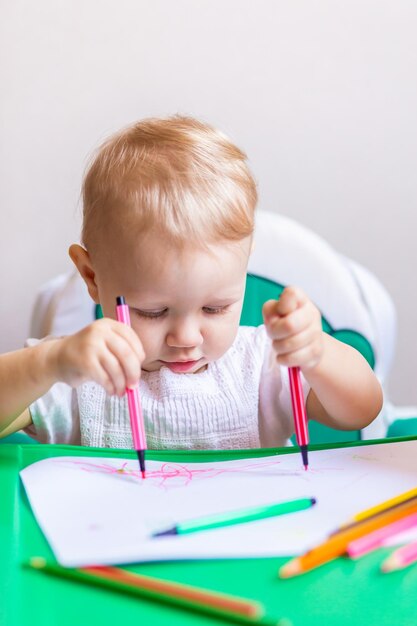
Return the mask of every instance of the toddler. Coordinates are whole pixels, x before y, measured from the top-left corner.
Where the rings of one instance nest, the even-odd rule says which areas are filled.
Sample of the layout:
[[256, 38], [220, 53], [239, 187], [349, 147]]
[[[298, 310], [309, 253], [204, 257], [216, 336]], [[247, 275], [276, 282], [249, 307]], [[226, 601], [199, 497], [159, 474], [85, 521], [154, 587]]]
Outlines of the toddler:
[[[3, 436], [21, 428], [42, 442], [128, 448], [133, 446], [125, 390], [138, 382], [149, 448], [215, 449], [284, 446], [294, 430], [287, 367], [300, 366], [309, 418], [339, 429], [362, 429], [378, 415], [382, 402], [381, 388], [369, 365], [357, 351], [322, 332], [320, 312], [299, 288], [287, 287], [278, 301], [269, 301], [263, 306], [264, 326], [239, 328], [248, 261], [251, 251], [257, 193], [244, 153], [219, 131], [190, 117], [144, 120], [111, 137], [99, 149], [87, 171], [83, 186], [83, 216], [82, 245], [72, 244], [69, 253], [84, 280], [93, 301], [101, 305], [105, 317], [70, 336], [50, 338], [0, 358], [0, 428]], [[132, 329], [115, 320], [115, 303], [118, 295], [123, 295], [130, 308]]]

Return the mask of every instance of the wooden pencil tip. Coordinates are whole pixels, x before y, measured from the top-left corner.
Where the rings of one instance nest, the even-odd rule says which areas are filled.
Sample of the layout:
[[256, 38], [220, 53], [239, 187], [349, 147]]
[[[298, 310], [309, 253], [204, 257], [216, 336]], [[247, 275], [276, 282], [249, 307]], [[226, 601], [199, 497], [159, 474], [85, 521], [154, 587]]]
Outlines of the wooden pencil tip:
[[45, 567], [46, 565], [46, 561], [47, 560], [42, 557], [31, 557], [29, 561], [29, 565], [34, 568], [37, 569], [41, 569]]
[[389, 557], [382, 563], [381, 568], [380, 568], [383, 573], [389, 573], [394, 571], [400, 568], [400, 565], [397, 560], [391, 557]]
[[279, 578], [289, 578], [297, 575], [301, 573], [301, 569], [298, 558], [295, 558], [288, 562], [280, 568], [279, 573]]
[[385, 574], [393, 571], [391, 567], [387, 566], [386, 564], [382, 564], [380, 570], [381, 568], [381, 572]]

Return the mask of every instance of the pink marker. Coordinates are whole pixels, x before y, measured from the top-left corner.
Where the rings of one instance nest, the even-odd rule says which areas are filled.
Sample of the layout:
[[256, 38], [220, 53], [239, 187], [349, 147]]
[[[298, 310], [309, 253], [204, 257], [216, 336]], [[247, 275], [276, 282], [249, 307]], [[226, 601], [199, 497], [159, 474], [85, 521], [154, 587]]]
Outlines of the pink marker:
[[397, 521], [396, 521], [369, 534], [359, 538], [349, 544], [346, 551], [351, 558], [357, 558], [384, 545], [386, 540], [412, 528], [417, 526], [417, 512]]
[[[142, 477], [145, 478], [145, 451], [147, 447], [143, 416], [139, 396], [139, 385], [137, 384], [133, 389], [127, 388], [126, 391], [128, 400], [128, 404], [131, 428], [134, 447], [137, 453]], [[126, 304], [124, 296], [118, 296], [116, 299], [116, 312], [117, 320], [129, 326], [131, 325], [130, 320], [129, 308]]]
[[294, 420], [296, 437], [297, 443], [300, 449], [305, 470], [308, 470], [308, 446], [309, 440], [307, 416], [306, 412], [303, 389], [302, 386], [299, 367], [288, 367], [291, 397]]

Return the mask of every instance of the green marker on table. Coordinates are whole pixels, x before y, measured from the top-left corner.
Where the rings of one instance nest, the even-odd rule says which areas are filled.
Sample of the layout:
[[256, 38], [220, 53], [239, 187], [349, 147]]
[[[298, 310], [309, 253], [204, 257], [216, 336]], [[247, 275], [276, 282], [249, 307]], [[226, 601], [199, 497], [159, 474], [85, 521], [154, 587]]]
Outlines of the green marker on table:
[[309, 508], [316, 503], [316, 498], [301, 498], [275, 504], [245, 509], [203, 517], [183, 522], [164, 531], [154, 533], [152, 537], [158, 537], [174, 535], [182, 535], [205, 530], [209, 530], [231, 525], [261, 520], [267, 518], [299, 511]]

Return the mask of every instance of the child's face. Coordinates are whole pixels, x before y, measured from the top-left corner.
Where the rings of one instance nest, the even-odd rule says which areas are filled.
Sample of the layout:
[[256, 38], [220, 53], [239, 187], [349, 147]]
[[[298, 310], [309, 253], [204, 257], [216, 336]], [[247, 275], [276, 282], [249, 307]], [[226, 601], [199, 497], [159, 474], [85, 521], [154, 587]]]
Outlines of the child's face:
[[211, 245], [209, 252], [191, 247], [180, 250], [168, 242], [154, 235], [149, 235], [139, 246], [134, 239], [113, 246], [105, 271], [96, 270], [95, 275], [99, 301], [106, 316], [115, 318], [115, 300], [117, 295], [124, 295], [130, 308], [131, 324], [141, 340], [146, 356], [142, 369], [154, 372], [165, 366], [178, 373], [195, 373], [205, 368], [208, 363], [221, 357], [231, 346], [236, 336], [243, 302], [247, 267], [251, 244], [250, 238], [237, 242], [228, 242]]

